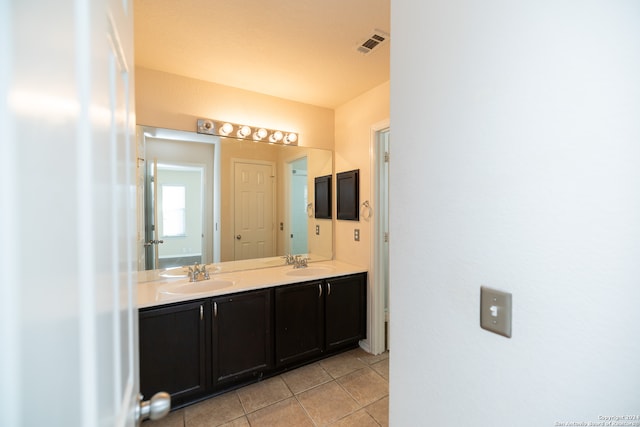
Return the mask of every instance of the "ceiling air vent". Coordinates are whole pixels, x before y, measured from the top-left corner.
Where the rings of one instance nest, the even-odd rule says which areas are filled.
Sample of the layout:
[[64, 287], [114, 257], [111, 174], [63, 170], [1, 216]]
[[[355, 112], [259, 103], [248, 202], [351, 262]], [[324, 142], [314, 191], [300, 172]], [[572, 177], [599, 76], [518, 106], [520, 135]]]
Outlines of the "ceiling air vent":
[[356, 50], [361, 53], [368, 54], [372, 51], [388, 41], [389, 37], [389, 34], [383, 31], [376, 29], [369, 37], [364, 40], [361, 44], [357, 46]]

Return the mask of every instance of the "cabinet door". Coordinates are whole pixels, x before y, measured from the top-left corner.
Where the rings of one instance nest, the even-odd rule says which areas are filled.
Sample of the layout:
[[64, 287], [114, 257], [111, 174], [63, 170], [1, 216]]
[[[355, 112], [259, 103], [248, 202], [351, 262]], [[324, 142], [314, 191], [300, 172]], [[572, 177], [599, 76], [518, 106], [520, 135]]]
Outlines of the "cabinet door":
[[139, 315], [140, 367], [141, 392], [147, 399], [160, 390], [170, 392], [174, 407], [206, 391], [206, 377], [205, 365], [206, 357], [205, 324], [206, 301], [198, 301], [167, 307], [141, 310]]
[[326, 350], [330, 351], [354, 344], [366, 337], [366, 274], [359, 274], [351, 276], [347, 276], [326, 280], [325, 314], [326, 334]]
[[321, 281], [317, 281], [279, 287], [275, 289], [276, 366], [280, 367], [291, 364], [320, 355], [323, 351], [324, 337], [323, 294], [323, 285]]
[[272, 302], [272, 289], [239, 294], [212, 299], [212, 369], [214, 387], [244, 378], [260, 376], [262, 372], [273, 366]]

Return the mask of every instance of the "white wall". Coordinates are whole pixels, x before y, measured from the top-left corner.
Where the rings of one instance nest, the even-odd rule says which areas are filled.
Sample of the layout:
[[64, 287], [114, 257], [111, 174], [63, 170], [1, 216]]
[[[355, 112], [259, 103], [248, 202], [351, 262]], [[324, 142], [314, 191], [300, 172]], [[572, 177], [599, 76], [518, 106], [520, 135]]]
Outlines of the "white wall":
[[[390, 425], [477, 426], [554, 426], [558, 422], [600, 422], [599, 417], [640, 413], [640, 1], [527, 1], [521, 2], [460, 0], [435, 2], [392, 2], [391, 119], [394, 143], [391, 170], [391, 308]], [[513, 335], [510, 340], [479, 328], [479, 292], [481, 284], [513, 292]]]
[[[389, 118], [389, 107], [390, 83], [386, 82], [368, 91], [356, 98], [337, 108], [335, 114], [335, 173], [359, 169], [359, 188], [360, 204], [366, 200], [371, 200], [370, 151], [371, 129], [373, 125]], [[367, 267], [369, 266], [372, 241], [370, 233], [370, 223], [361, 217], [359, 221], [341, 220], [334, 220], [336, 231], [335, 241], [336, 251], [336, 259]], [[333, 218], [337, 218], [336, 186], [334, 174], [333, 181]], [[357, 227], [360, 231], [360, 241], [354, 241], [354, 231]]]
[[197, 118], [208, 118], [284, 130], [298, 132], [299, 136], [298, 145], [308, 147], [334, 149], [334, 110], [297, 102], [236, 88], [148, 69], [136, 67], [136, 119], [138, 124], [187, 131], [195, 131]]

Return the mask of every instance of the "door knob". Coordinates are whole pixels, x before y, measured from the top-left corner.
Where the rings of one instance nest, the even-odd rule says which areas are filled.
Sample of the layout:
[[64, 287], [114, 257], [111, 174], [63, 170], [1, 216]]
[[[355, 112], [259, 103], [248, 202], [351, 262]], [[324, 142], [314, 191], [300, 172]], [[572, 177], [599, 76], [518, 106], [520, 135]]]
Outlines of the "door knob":
[[136, 425], [139, 427], [142, 421], [147, 419], [156, 420], [162, 418], [168, 414], [171, 408], [171, 398], [168, 392], [157, 392], [149, 401], [142, 401], [142, 395], [138, 395], [138, 404], [136, 408]]
[[240, 239], [242, 238], [240, 234], [238, 234], [237, 236], [236, 234], [236, 239], [238, 240], [242, 240]]
[[146, 242], [145, 241], [144, 246], [147, 247], [153, 245], [163, 244], [165, 242], [162, 240], [153, 240], [153, 239]]

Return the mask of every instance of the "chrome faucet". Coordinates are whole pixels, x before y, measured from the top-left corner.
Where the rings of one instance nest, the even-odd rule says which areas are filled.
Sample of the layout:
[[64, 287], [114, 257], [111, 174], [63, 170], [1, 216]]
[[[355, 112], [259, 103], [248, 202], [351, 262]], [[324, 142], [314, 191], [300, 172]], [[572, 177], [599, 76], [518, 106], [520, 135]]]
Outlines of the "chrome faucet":
[[208, 280], [210, 277], [205, 265], [200, 266], [196, 261], [193, 267], [189, 266], [188, 270], [189, 282], [195, 282], [204, 280]]
[[295, 256], [291, 254], [288, 254], [284, 256], [281, 258], [285, 259], [285, 264], [288, 265], [294, 265], [295, 263]]
[[308, 266], [308, 262], [309, 258], [305, 257], [303, 257], [300, 255], [296, 255], [293, 261], [294, 269], [301, 268], [305, 268]]

